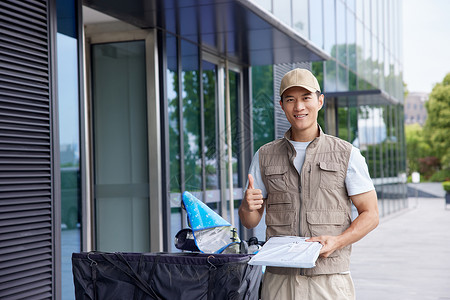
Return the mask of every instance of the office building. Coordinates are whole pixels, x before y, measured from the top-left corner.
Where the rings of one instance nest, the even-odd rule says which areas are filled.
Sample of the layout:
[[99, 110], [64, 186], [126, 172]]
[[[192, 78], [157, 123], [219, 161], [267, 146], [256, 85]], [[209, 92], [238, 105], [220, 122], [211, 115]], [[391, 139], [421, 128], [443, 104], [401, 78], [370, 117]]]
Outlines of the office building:
[[414, 124], [416, 123], [422, 126], [424, 125], [427, 117], [427, 111], [425, 105], [429, 98], [428, 93], [418, 92], [410, 92], [405, 99], [404, 104], [404, 108], [405, 114], [404, 118], [405, 120], [405, 124]]

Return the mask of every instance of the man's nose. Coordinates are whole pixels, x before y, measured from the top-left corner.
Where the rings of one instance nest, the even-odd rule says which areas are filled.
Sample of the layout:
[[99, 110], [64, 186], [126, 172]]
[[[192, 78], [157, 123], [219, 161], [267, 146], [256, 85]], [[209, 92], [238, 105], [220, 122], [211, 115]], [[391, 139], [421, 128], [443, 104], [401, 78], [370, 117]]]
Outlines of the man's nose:
[[296, 101], [295, 104], [295, 109], [300, 110], [304, 109], [305, 107], [304, 103], [302, 102], [304, 101]]

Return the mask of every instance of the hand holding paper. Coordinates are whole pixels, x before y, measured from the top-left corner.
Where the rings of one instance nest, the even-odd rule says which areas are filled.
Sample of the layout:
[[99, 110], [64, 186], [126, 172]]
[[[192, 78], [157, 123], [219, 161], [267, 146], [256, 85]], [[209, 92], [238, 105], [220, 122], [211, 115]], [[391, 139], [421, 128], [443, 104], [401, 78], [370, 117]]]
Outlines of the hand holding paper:
[[259, 265], [283, 267], [306, 268], [311, 268], [315, 267], [315, 262], [319, 255], [322, 245], [317, 242], [306, 242], [306, 238], [293, 236], [283, 236], [279, 237], [271, 237], [264, 245], [261, 249], [249, 262], [250, 265]]

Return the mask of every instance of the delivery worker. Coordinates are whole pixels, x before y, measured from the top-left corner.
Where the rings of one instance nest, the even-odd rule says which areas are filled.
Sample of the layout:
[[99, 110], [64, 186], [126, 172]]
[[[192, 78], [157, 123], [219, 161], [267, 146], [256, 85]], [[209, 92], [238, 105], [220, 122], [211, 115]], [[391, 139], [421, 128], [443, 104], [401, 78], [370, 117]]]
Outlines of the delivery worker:
[[[291, 126], [284, 136], [263, 146], [255, 153], [249, 170], [248, 183], [239, 211], [241, 222], [246, 228], [253, 228], [259, 224], [265, 209], [266, 239], [279, 235], [310, 237], [307, 241], [318, 242], [323, 245], [315, 267], [310, 269], [267, 267], [262, 284], [262, 299], [312, 299], [356, 299], [349, 268], [350, 263], [351, 245], [365, 236], [378, 225], [379, 219], [377, 197], [365, 160], [360, 151], [349, 143], [336, 137], [325, 134], [317, 123], [318, 113], [325, 101], [317, 79], [308, 69], [294, 69], [283, 76], [280, 86], [280, 104]], [[352, 202], [359, 214], [352, 222]]]

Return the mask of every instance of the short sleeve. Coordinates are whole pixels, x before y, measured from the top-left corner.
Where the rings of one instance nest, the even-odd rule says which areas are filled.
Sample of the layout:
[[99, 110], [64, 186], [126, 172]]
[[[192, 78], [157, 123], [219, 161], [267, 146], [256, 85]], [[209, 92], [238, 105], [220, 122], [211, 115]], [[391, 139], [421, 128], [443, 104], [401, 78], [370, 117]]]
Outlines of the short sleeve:
[[371, 178], [369, 173], [367, 164], [359, 149], [353, 147], [351, 153], [345, 182], [349, 197], [350, 196], [361, 194], [375, 189]]
[[[262, 191], [262, 195], [264, 199], [267, 198], [267, 191], [262, 179], [261, 174], [259, 160], [259, 149], [255, 154], [252, 160], [248, 173], [252, 175], [254, 180], [254, 187], [255, 189], [259, 189]], [[243, 193], [242, 197], [244, 198], [246, 189], [247, 189], [248, 185], [248, 178], [247, 178], [245, 186], [243, 189]]]

